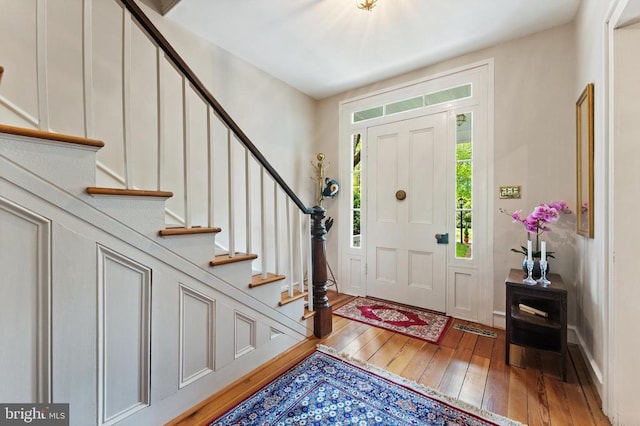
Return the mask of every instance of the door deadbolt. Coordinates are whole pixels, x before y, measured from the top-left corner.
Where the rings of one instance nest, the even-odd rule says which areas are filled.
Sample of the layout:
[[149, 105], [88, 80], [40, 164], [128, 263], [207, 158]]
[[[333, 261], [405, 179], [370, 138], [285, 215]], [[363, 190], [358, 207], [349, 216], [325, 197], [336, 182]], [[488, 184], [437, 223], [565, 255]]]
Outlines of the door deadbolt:
[[399, 190], [395, 193], [396, 199], [401, 201], [405, 199], [407, 194], [406, 193], [404, 190]]

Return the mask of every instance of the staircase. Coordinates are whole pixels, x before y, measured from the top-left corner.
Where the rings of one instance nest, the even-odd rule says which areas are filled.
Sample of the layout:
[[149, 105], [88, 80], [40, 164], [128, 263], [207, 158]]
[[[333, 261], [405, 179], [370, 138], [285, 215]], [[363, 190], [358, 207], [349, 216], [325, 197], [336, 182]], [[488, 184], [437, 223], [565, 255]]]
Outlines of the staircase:
[[[95, 154], [100, 147], [99, 141], [79, 141], [67, 136], [0, 125], [0, 204], [3, 253], [17, 251], [16, 258], [2, 259], [2, 269], [30, 290], [19, 297], [11, 297], [14, 282], [2, 282], [4, 304], [0, 318], [5, 325], [18, 316], [42, 322], [34, 329], [25, 329], [19, 338], [13, 334], [5, 340], [18, 347], [29, 341], [41, 342], [31, 349], [42, 363], [36, 370], [16, 367], [20, 359], [7, 356], [0, 362], [3, 372], [12, 367], [19, 373], [12, 395], [24, 401], [58, 402], [67, 401], [85, 408], [75, 408], [72, 424], [105, 424], [158, 424], [170, 419], [242, 375], [307, 337], [312, 332], [304, 312], [304, 293], [282, 294], [278, 285], [285, 276], [253, 274], [251, 263], [257, 255], [213, 256], [199, 252], [213, 252], [213, 235], [221, 231], [217, 228], [157, 229], [164, 221], [164, 202], [173, 194], [165, 191], [131, 190], [81, 185], [95, 177]], [[46, 240], [20, 245], [25, 235], [7, 229], [12, 223], [19, 228], [28, 223], [39, 223], [35, 235], [46, 235]], [[50, 266], [40, 268], [43, 275], [30, 281], [30, 270], [12, 265], [30, 263], [51, 258]], [[51, 301], [40, 307], [42, 299]], [[97, 407], [88, 400], [98, 401]]]
[[[111, 82], [98, 82], [99, 66], [105, 66], [99, 52], [87, 51], [96, 35], [91, 25], [84, 25], [83, 79], [67, 90], [84, 92], [83, 126], [86, 134], [94, 135], [103, 117], [96, 109], [114, 93], [122, 93], [122, 123], [112, 123], [120, 137], [101, 140], [55, 133], [49, 128], [54, 111], [48, 111], [47, 96], [55, 79], [38, 74], [37, 116], [26, 99], [9, 99], [4, 93], [17, 94], [10, 66], [0, 67], [0, 117], [23, 126], [0, 125], [0, 252], [0, 266], [6, 273], [0, 284], [0, 338], [15, 350], [0, 358], [0, 371], [6, 386], [0, 392], [0, 401], [71, 403], [71, 425], [162, 424], [312, 334], [321, 337], [331, 333], [331, 310], [326, 298], [326, 262], [324, 250], [324, 209], [307, 208], [149, 20], [133, 0], [87, 0], [83, 16], [92, 23], [92, 13], [122, 14], [123, 38], [122, 86], [103, 91], [104, 101], [94, 102], [102, 87], [111, 87]], [[156, 113], [156, 138], [135, 138], [144, 126], [137, 125], [139, 111], [134, 107], [135, 79], [132, 53], [138, 43], [153, 49], [157, 102], [150, 107]], [[38, 62], [40, 72], [47, 72], [47, 43], [38, 44]], [[38, 27], [47, 19], [34, 3]], [[16, 318], [24, 319], [11, 330], [5, 325], [14, 323]], [[194, 120], [197, 111], [205, 111], [204, 119]], [[179, 92], [168, 82], [178, 80]]]

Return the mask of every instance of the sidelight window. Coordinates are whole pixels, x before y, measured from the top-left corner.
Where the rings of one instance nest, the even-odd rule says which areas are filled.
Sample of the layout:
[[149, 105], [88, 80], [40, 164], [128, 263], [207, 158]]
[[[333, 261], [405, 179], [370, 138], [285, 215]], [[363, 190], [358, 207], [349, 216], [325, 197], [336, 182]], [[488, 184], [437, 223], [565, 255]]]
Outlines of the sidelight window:
[[456, 258], [472, 258], [473, 234], [473, 193], [472, 189], [473, 175], [473, 125], [472, 114], [471, 112], [457, 114], [456, 119], [456, 204], [455, 208], [456, 238]]
[[351, 136], [351, 157], [352, 161], [351, 174], [351, 186], [352, 190], [351, 199], [350, 219], [351, 227], [351, 248], [361, 248], [361, 166], [362, 162], [361, 159], [362, 135], [358, 133]]

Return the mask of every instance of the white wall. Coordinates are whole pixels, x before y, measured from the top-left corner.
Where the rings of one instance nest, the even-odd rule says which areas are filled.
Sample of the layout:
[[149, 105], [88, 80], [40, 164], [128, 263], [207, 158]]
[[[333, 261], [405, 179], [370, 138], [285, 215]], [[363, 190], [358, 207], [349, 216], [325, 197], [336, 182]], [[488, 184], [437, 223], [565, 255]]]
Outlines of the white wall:
[[[530, 210], [539, 203], [562, 199], [568, 202], [572, 208], [575, 203], [574, 69], [575, 65], [574, 27], [569, 24], [472, 53], [400, 76], [325, 99], [319, 102], [316, 115], [316, 147], [326, 153], [327, 159], [338, 164], [338, 106], [341, 101], [388, 87], [400, 84], [492, 57], [495, 59], [495, 96], [494, 187], [491, 195], [494, 199], [494, 310], [504, 312], [504, 279], [509, 269], [521, 265], [522, 257], [508, 250], [525, 243], [526, 235], [522, 227], [511, 223], [511, 219], [497, 212], [500, 207], [510, 210]], [[560, 273], [571, 288], [570, 307], [570, 324], [575, 323], [574, 281], [575, 237], [575, 218], [572, 214], [553, 226], [553, 234], [544, 234], [550, 250], [557, 252], [551, 264], [552, 271]], [[519, 200], [498, 200], [499, 185], [522, 185], [523, 198]], [[348, 200], [343, 196], [325, 203], [330, 215], [337, 216], [337, 209]], [[337, 238], [330, 238], [328, 254], [331, 263], [337, 264]]]

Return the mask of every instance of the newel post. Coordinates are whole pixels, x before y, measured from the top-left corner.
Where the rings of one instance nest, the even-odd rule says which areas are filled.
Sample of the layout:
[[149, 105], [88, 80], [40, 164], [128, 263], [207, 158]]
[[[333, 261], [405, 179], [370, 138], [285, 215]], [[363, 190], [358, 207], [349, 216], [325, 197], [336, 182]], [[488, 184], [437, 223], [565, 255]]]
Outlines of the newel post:
[[314, 322], [314, 335], [319, 338], [327, 337], [332, 331], [332, 309], [327, 296], [327, 266], [325, 246], [325, 241], [326, 230], [323, 222], [326, 210], [320, 206], [314, 206], [311, 214], [312, 222], [312, 227], [311, 231], [312, 237], [311, 253], [313, 270], [312, 274], [313, 280], [313, 310], [315, 311]]

